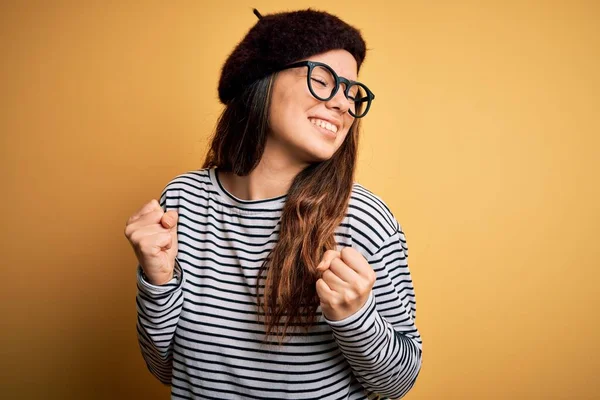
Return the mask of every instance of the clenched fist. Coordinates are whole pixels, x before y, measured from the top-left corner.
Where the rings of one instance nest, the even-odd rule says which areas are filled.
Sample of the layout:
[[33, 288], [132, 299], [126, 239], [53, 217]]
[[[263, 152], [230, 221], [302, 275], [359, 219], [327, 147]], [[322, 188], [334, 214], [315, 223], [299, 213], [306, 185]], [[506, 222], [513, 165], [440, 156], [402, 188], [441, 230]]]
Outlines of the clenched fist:
[[341, 320], [350, 316], [356, 312], [366, 303], [376, 279], [376, 274], [365, 258], [356, 249], [349, 247], [344, 247], [341, 252], [329, 250], [324, 254], [322, 260], [316, 270], [323, 273], [316, 283], [316, 288], [323, 314], [328, 319], [332, 321]]
[[128, 219], [124, 233], [132, 246], [145, 275], [151, 284], [161, 285], [173, 279], [175, 259], [178, 250], [177, 229], [178, 213], [172, 210], [165, 213], [156, 199], [153, 199]]

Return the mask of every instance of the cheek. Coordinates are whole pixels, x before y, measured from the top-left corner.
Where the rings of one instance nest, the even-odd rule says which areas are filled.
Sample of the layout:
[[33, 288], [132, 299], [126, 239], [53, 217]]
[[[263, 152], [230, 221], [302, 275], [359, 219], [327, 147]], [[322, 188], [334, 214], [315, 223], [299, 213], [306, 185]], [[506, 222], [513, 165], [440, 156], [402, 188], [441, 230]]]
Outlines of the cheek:
[[289, 135], [301, 129], [306, 129], [308, 120], [308, 115], [307, 111], [314, 107], [316, 103], [310, 98], [300, 96], [296, 93], [283, 93], [276, 97], [274, 96], [270, 105], [269, 118], [271, 128], [277, 135]]
[[291, 124], [290, 109], [288, 104], [285, 99], [279, 98], [281, 99], [272, 99], [274, 100], [271, 104], [269, 115], [269, 120], [270, 126], [273, 132], [278, 135], [284, 133]]
[[280, 132], [285, 125], [287, 119], [288, 107], [288, 101], [285, 94], [280, 90], [275, 90], [272, 97], [269, 109], [269, 123], [271, 128], [275, 133]]
[[353, 118], [350, 116], [346, 117], [345, 116], [344, 125], [344, 135], [343, 133], [344, 138], [349, 134], [350, 134], [352, 127], [353, 122], [354, 124], [354, 118]]

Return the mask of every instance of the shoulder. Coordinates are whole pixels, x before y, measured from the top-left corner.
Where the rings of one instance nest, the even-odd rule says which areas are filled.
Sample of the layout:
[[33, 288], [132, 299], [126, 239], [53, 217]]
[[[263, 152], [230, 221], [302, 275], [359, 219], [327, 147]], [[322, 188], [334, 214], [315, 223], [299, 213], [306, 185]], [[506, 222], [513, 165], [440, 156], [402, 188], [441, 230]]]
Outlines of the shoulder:
[[168, 204], [168, 208], [179, 205], [181, 198], [192, 198], [201, 196], [209, 190], [210, 186], [210, 178], [208, 169], [199, 169], [184, 172], [172, 178], [164, 185], [160, 194], [160, 204], [164, 207]]
[[353, 242], [363, 248], [367, 254], [374, 254], [388, 240], [402, 230], [398, 221], [384, 200], [379, 196], [360, 184], [355, 182], [353, 185], [347, 213], [348, 222], [351, 228]]
[[187, 191], [193, 191], [207, 186], [210, 182], [209, 169], [200, 169], [198, 170], [191, 170], [180, 174], [172, 178], [163, 188], [162, 194], [168, 192], [180, 190]]

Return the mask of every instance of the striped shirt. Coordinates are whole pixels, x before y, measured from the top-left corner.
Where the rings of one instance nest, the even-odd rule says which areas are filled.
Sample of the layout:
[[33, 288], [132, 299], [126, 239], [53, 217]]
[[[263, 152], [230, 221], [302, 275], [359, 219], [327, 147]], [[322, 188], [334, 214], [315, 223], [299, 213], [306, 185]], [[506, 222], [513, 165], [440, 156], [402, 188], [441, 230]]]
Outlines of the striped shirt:
[[274, 340], [265, 341], [264, 319], [256, 307], [255, 288], [258, 269], [278, 240], [279, 221], [287, 195], [263, 200], [242, 200], [229, 193], [220, 183], [217, 169], [213, 167], [187, 172], [173, 178], [162, 191], [159, 201], [164, 211], [178, 211], [178, 247], [174, 278], [163, 285], [152, 285], [147, 281], [139, 264], [137, 268], [137, 332], [142, 355], [150, 372], [163, 383], [171, 386], [171, 399], [370, 399], [401, 398], [412, 388], [420, 371], [422, 356], [422, 342], [415, 323], [416, 307], [415, 294], [407, 262], [408, 250], [403, 230], [383, 200], [355, 181], [346, 215], [335, 233], [338, 251], [350, 245], [364, 256], [376, 273], [376, 282], [366, 303], [358, 312], [342, 320], [329, 321], [317, 310], [317, 324], [308, 331], [292, 331], [281, 346]]

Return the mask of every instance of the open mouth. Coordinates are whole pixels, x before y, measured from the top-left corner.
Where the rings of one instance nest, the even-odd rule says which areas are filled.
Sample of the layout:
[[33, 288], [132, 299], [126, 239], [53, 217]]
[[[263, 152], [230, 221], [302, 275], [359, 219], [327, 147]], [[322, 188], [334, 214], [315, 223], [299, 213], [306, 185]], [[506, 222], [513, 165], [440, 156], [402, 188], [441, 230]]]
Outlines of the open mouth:
[[313, 127], [315, 129], [323, 134], [328, 137], [334, 139], [337, 137], [337, 133], [334, 132], [328, 129], [324, 128], [323, 127], [313, 123], [309, 120], [309, 122]]

